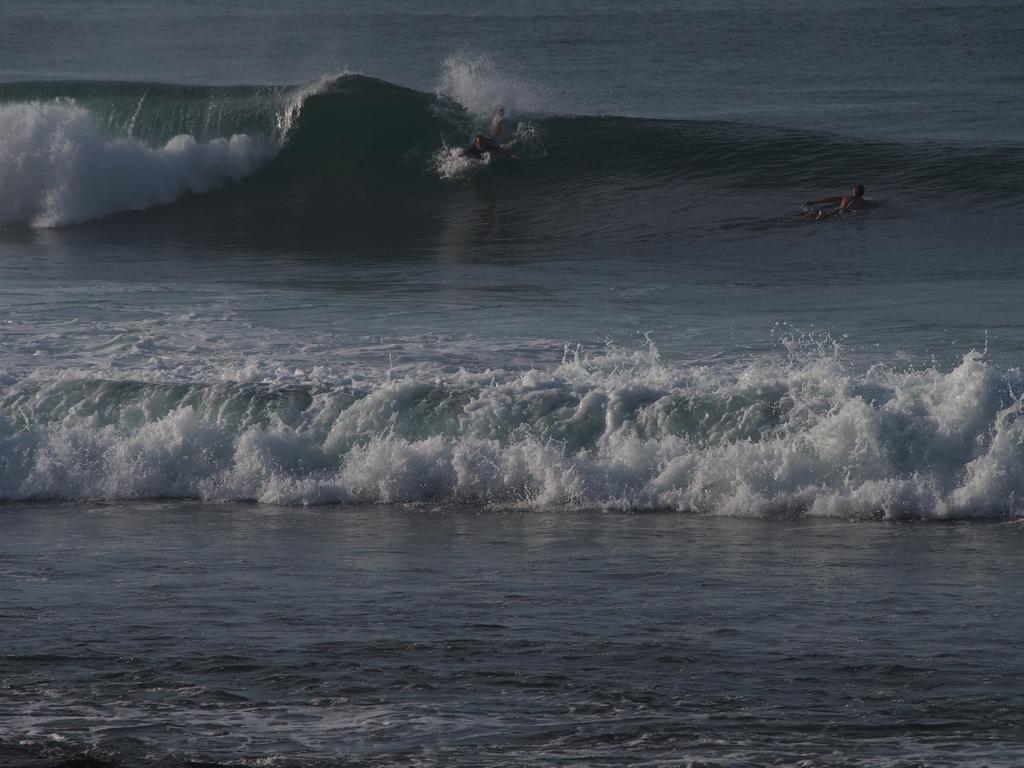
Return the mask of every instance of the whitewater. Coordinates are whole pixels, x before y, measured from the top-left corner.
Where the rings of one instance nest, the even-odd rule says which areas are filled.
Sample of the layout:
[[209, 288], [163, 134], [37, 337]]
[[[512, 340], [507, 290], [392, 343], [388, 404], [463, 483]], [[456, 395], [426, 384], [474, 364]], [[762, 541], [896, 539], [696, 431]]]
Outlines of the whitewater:
[[[187, 194], [200, 194], [249, 175], [277, 154], [304, 97], [318, 85], [276, 90], [265, 98], [275, 124], [266, 133], [213, 135], [228, 128], [221, 112], [228, 111], [228, 119], [251, 120], [253, 97], [240, 99], [222, 90], [198, 99], [183, 117], [179, 103], [176, 116], [183, 131], [159, 141], [159, 137], [174, 129], [174, 106], [167, 107], [167, 92], [177, 90], [156, 84], [148, 87], [114, 83], [96, 93], [87, 83], [39, 84], [26, 94], [23, 85], [10, 85], [0, 91], [0, 187], [0, 226], [18, 224], [47, 228], [83, 222], [123, 211], [140, 210], [173, 202]], [[90, 108], [90, 100], [99, 99], [107, 109]], [[22, 96], [38, 97], [23, 102]]]
[[730, 369], [662, 364], [654, 347], [641, 353], [575, 358], [548, 369], [407, 375], [373, 383], [297, 371], [210, 383], [87, 378], [82, 376], [8, 378], [0, 405], [0, 450], [4, 470], [0, 493], [5, 500], [186, 498], [290, 504], [426, 502], [545, 508], [582, 507], [630, 510], [661, 509], [735, 515], [802, 514], [832, 516], [949, 518], [1020, 515], [1022, 446], [1019, 372], [1003, 373], [972, 352], [954, 370], [851, 370], [838, 355], [805, 355], [771, 364], [763, 361]]

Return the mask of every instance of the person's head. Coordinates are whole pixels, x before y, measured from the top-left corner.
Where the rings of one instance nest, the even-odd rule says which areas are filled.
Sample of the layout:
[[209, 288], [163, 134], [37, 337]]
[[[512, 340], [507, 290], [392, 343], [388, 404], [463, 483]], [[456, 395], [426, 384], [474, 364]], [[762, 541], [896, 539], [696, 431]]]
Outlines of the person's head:
[[483, 134], [477, 134], [474, 139], [474, 145], [479, 149], [486, 149], [487, 145], [486, 138]]
[[863, 184], [857, 183], [853, 188], [853, 197], [861, 197], [864, 195], [865, 189]]

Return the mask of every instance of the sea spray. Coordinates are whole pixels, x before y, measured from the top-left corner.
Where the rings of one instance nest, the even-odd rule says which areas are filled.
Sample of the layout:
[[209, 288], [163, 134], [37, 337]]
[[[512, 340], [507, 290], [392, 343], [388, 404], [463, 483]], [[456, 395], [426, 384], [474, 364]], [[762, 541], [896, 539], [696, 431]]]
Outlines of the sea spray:
[[544, 89], [535, 84], [507, 73], [490, 57], [485, 55], [471, 56], [448, 56], [443, 62], [441, 75], [435, 93], [460, 105], [469, 115], [488, 123], [501, 108], [509, 114], [533, 114], [551, 111], [550, 97]]

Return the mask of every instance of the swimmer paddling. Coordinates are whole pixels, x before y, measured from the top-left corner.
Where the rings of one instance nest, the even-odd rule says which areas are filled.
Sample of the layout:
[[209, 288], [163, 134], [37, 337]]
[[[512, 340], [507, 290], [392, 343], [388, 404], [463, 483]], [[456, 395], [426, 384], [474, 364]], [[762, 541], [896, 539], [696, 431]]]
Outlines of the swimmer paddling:
[[[864, 197], [865, 185], [857, 183], [853, 188], [850, 194], [846, 195], [824, 197], [809, 201], [804, 204], [805, 209], [815, 205], [832, 205], [837, 206], [837, 211], [864, 211], [876, 206], [876, 202]], [[809, 210], [805, 215], [805, 219], [818, 220], [830, 216], [833, 212]]]
[[513, 151], [501, 146], [492, 138], [481, 134], [477, 134], [474, 139], [473, 143], [466, 147], [458, 150], [458, 156], [467, 158], [478, 159], [482, 159], [483, 154], [487, 153], [493, 156], [503, 157], [507, 157], [511, 159], [518, 159], [518, 157]]

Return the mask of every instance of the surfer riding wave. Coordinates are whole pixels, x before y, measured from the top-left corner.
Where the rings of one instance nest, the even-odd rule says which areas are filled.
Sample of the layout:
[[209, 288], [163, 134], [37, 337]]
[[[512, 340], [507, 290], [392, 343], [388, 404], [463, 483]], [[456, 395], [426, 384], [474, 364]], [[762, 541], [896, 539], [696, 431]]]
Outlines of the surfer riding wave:
[[505, 123], [504, 110], [499, 110], [492, 123], [490, 136], [481, 133], [476, 135], [472, 143], [468, 146], [457, 150], [455, 154], [459, 157], [482, 160], [485, 154], [495, 157], [506, 157], [512, 159], [519, 159], [514, 151], [500, 145], [498, 140], [503, 132]]

